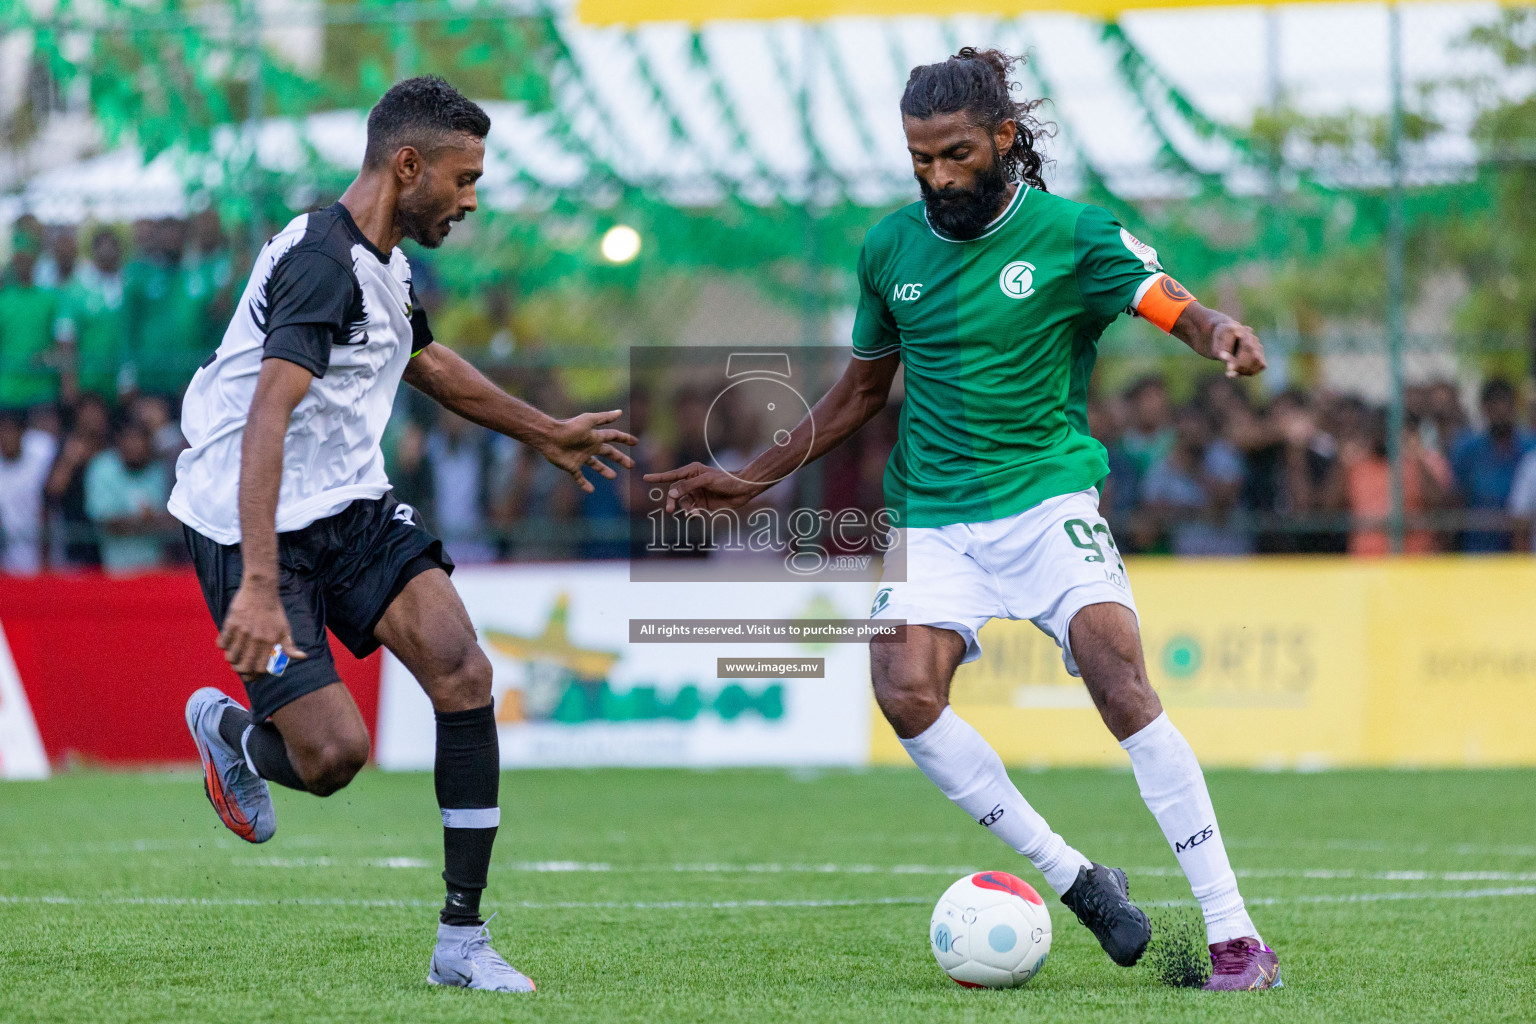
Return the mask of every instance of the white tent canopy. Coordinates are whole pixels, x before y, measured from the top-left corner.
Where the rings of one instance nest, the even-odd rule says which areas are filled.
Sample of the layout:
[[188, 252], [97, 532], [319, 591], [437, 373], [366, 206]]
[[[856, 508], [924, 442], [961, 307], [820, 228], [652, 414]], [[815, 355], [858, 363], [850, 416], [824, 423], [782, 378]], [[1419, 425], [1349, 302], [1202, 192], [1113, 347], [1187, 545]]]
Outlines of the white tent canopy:
[[[1157, 166], [1161, 128], [1184, 158], [1201, 170], [1227, 174], [1230, 189], [1259, 188], [1226, 144], [1198, 137], [1177, 117], [1141, 102], [1124, 84], [1093, 20], [1044, 14], [1004, 21], [978, 17], [834, 20], [817, 35], [796, 22], [739, 22], [710, 25], [701, 33], [706, 62], [694, 59], [686, 26], [653, 24], [632, 32], [566, 22], [561, 28], [575, 63], [551, 78], [561, 115], [532, 114], [518, 103], [486, 102], [493, 121], [482, 198], [493, 207], [520, 206], [541, 189], [583, 187], [612, 175], [684, 205], [710, 205], [728, 191], [751, 198], [801, 198], [834, 189], [870, 206], [897, 200], [913, 191], [896, 105], [910, 65], [941, 59], [962, 42], [979, 42], [1031, 53], [1036, 69], [1022, 78], [1026, 94], [1047, 86], [1053, 94], [1042, 115], [1061, 124], [1061, 134], [1048, 144], [1053, 188], [1070, 193], [1079, 186], [1085, 156], [1118, 193], [1132, 197], [1169, 194], [1181, 184]], [[1272, 23], [1256, 8], [1126, 14], [1122, 24], [1144, 53], [1202, 109], [1227, 123], [1243, 123], [1276, 86], [1265, 69], [1266, 46], [1279, 41], [1278, 82], [1296, 104], [1314, 110], [1379, 109], [1385, 102], [1385, 18], [1379, 6], [1278, 9]], [[42, 173], [0, 204], [0, 220], [29, 209], [46, 221], [117, 220], [182, 214], [198, 201], [188, 182], [218, 185], [222, 167], [244, 167], [250, 141], [247, 127], [230, 125], [215, 132], [214, 159], [171, 150], [148, 161], [131, 145]], [[342, 171], [358, 166], [364, 145], [363, 112], [335, 111], [302, 119], [267, 119], [255, 134], [260, 165], [277, 173], [300, 170], [309, 150]], [[1453, 39], [1495, 8], [1467, 4], [1405, 8], [1409, 70], [1424, 76], [1473, 71]], [[1453, 166], [1471, 161], [1470, 142], [1454, 140], [1431, 158]]]

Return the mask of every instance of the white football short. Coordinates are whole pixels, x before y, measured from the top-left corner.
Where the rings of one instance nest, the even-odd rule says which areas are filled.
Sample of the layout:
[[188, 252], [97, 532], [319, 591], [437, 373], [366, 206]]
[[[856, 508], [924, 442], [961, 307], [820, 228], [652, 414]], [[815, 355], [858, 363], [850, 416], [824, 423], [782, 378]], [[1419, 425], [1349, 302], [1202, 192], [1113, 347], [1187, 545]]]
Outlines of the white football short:
[[1123, 563], [1105, 520], [1099, 514], [1096, 488], [1052, 498], [1013, 516], [986, 522], [902, 529], [906, 558], [905, 581], [882, 581], [870, 617], [901, 619], [912, 625], [928, 625], [955, 630], [968, 644], [963, 663], [980, 657], [978, 632], [991, 618], [1027, 619], [1057, 642], [1069, 674], [1080, 676], [1068, 639], [1070, 623], [1080, 609], [1096, 603], [1118, 603], [1137, 613]]

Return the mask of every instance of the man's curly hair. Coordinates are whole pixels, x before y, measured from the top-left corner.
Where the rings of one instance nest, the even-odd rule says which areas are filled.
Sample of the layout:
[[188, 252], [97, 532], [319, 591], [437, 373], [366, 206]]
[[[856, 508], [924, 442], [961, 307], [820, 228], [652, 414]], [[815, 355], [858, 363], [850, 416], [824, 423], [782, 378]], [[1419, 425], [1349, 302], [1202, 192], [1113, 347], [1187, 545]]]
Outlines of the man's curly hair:
[[1037, 118], [1034, 113], [1045, 99], [1015, 100], [1016, 83], [1010, 82], [1010, 72], [1027, 58], [1008, 55], [998, 50], [966, 47], [943, 62], [915, 67], [911, 72], [899, 106], [903, 115], [924, 120], [941, 114], [968, 113], [976, 125], [992, 133], [1006, 120], [1013, 120], [1017, 127], [1015, 141], [1007, 153], [1001, 154], [1009, 181], [1022, 182], [1047, 192], [1042, 173], [1047, 160], [1036, 147], [1042, 139], [1054, 133], [1054, 125]]

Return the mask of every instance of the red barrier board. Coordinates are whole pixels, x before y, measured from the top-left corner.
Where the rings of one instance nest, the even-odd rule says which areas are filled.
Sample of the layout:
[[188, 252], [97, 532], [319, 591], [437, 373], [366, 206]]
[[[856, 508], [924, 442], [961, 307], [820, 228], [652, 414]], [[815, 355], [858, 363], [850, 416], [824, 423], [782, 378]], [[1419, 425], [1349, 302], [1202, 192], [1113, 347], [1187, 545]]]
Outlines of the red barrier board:
[[[186, 761], [196, 757], [182, 717], [186, 699], [198, 686], [215, 685], [246, 704], [244, 689], [216, 646], [217, 634], [193, 573], [185, 571], [116, 578], [95, 574], [17, 578], [0, 576], [0, 621], [47, 755], [54, 762], [73, 757], [116, 764], [148, 764]], [[377, 720], [381, 654], [359, 661], [332, 638], [332, 648], [340, 673], [372, 730]]]

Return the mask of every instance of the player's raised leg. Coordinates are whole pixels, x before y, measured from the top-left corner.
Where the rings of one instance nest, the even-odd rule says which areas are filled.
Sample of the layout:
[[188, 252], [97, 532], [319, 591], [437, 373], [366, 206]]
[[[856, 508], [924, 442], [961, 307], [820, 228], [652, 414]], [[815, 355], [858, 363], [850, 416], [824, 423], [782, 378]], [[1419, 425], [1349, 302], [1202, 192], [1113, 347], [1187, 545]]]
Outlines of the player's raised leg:
[[[243, 707], [215, 687], [203, 687], [191, 694], [185, 709], [185, 718], [203, 766], [205, 793], [224, 825], [241, 838], [252, 843], [267, 842], [275, 832], [275, 814], [267, 782], [258, 772], [242, 742], [250, 727], [250, 715]], [[222, 724], [227, 717], [231, 722], [227, 731]]]
[[433, 568], [414, 577], [390, 605], [375, 629], [375, 636], [412, 672], [432, 701], [437, 725], [434, 784], [443, 819], [446, 896], [428, 977], [435, 984], [510, 992], [534, 992], [534, 983], [509, 965], [491, 946], [479, 909], [498, 826], [499, 748], [492, 701], [490, 663], [476, 641], [474, 627], [446, 572]]
[[1146, 916], [1130, 903], [1123, 872], [1093, 864], [1052, 829], [1013, 784], [996, 752], [971, 725], [960, 718], [948, 704], [949, 683], [967, 651], [967, 640], [954, 630], [930, 626], [907, 626], [905, 639], [871, 643], [872, 676], [876, 700], [914, 762], [941, 791], [973, 818], [1033, 863], [1051, 886], [1095, 934], [1109, 956], [1123, 967], [1136, 963], [1146, 946], [1151, 934]]
[[345, 687], [338, 680], [301, 695], [273, 711], [268, 722], [255, 723], [250, 712], [215, 688], [205, 686], [192, 694], [186, 707], [186, 719], [204, 766], [205, 792], [224, 824], [242, 838], [254, 843], [266, 842], [275, 832], [275, 817], [266, 780], [324, 797], [344, 788], [368, 760], [369, 738], [362, 716]]
[[1082, 608], [1070, 621], [1071, 651], [1094, 702], [1107, 726], [1130, 756], [1140, 791], [1185, 872], [1205, 918], [1214, 971], [1207, 989], [1260, 989], [1280, 986], [1278, 958], [1261, 940], [1240, 895], [1200, 765], [1190, 745], [1169, 719], [1147, 678], [1136, 618], [1131, 609], [1117, 603], [1099, 603]]

